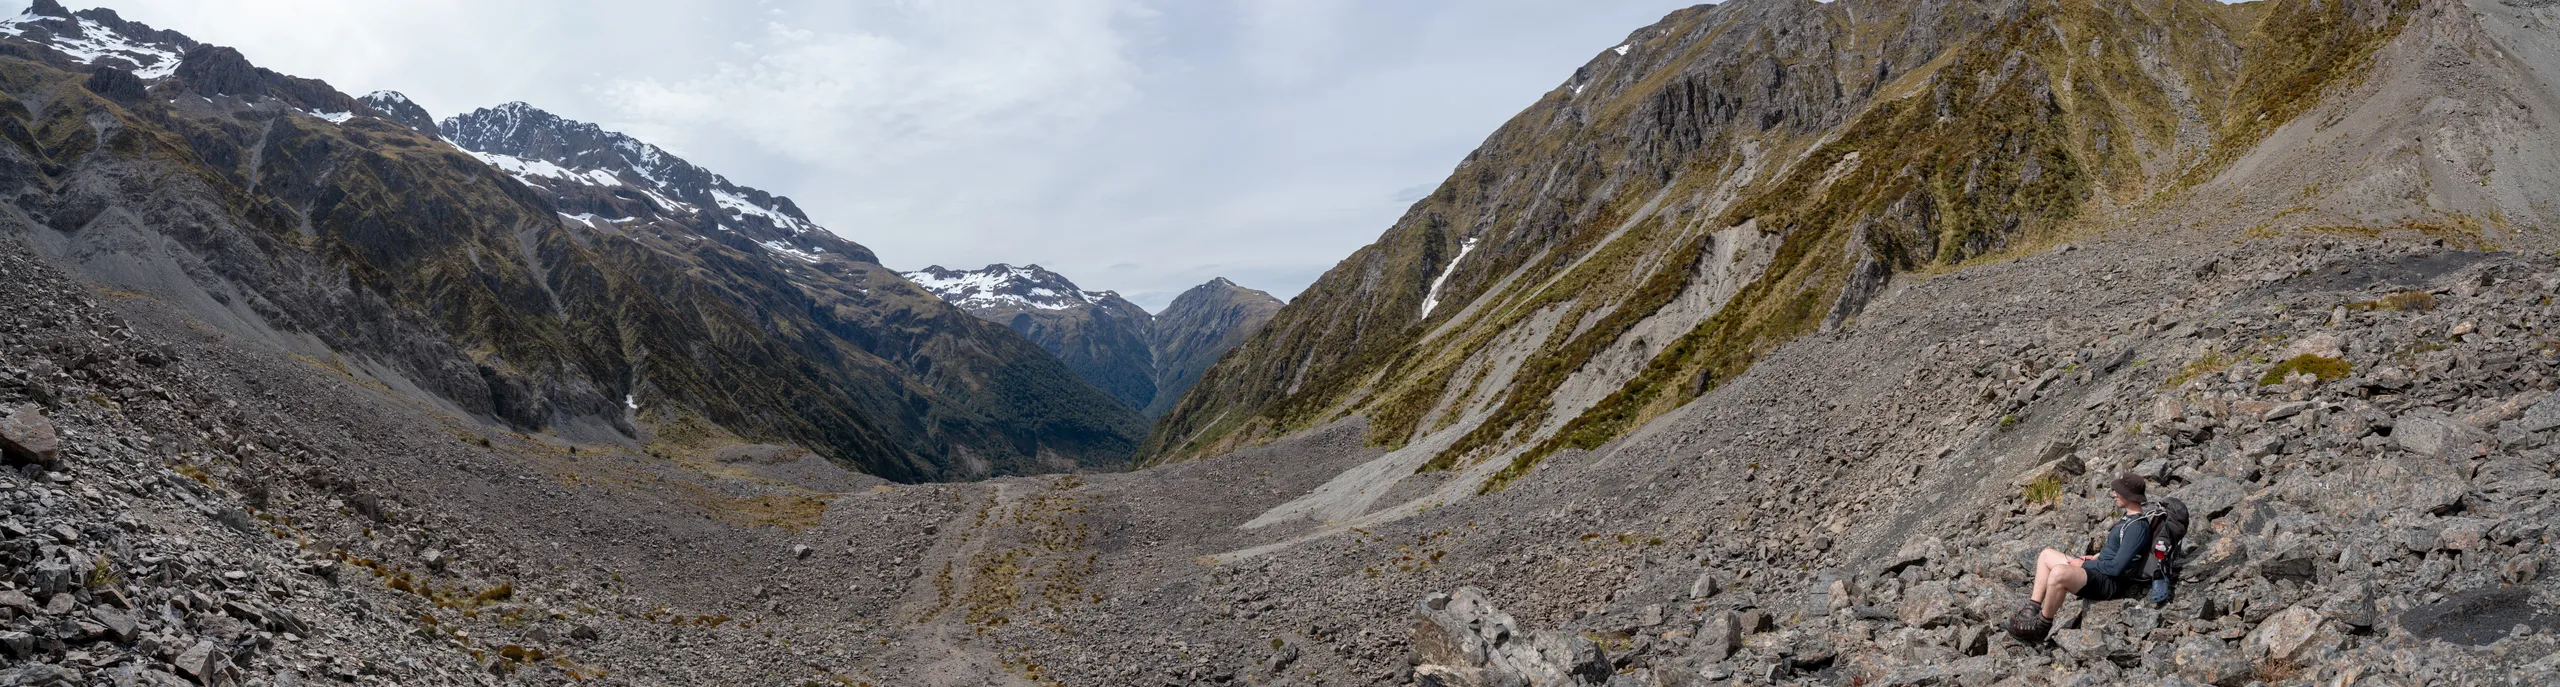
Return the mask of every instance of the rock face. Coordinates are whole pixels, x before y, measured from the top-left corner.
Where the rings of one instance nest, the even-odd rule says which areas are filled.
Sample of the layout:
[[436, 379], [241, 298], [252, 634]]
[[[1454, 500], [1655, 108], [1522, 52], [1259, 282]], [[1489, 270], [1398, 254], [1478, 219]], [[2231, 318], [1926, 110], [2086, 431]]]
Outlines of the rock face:
[[[738, 441], [798, 444], [871, 473], [907, 482], [1125, 466], [1145, 423], [1018, 335], [967, 316], [878, 265], [870, 251], [814, 225], [790, 200], [737, 184], [640, 141], [515, 103], [429, 124], [423, 109], [394, 92], [354, 99], [322, 83], [255, 67], [237, 51], [123, 21], [100, 9], [61, 17], [45, 6], [0, 25], [14, 97], [29, 103], [17, 125], [31, 131], [91, 129], [96, 145], [21, 137], [0, 148], [0, 185], [27, 190], [0, 235], [18, 237], [98, 284], [173, 302], [216, 328], [290, 348], [360, 378], [517, 429], [584, 441], [647, 441], [669, 430], [697, 447]], [[98, 75], [129, 68], [151, 95], [133, 100], [123, 79]]]
[[1283, 305], [1278, 299], [1220, 278], [1184, 292], [1159, 315], [1152, 315], [1110, 291], [1084, 291], [1063, 276], [1034, 265], [1020, 267], [998, 264], [968, 272], [933, 266], [903, 275], [949, 302], [987, 320], [1002, 323], [1034, 341], [1058, 357], [1085, 379], [1149, 418], [1168, 410], [1218, 358], [1256, 332]]

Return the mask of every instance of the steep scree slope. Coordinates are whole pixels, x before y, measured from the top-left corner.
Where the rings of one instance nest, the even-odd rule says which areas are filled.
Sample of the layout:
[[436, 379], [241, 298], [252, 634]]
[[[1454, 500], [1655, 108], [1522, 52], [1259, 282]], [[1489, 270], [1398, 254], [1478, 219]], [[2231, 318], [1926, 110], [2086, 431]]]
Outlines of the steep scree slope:
[[2516, 4], [2393, 1], [2220, 3], [2198, 0], [1965, 2], [1941, 0], [1746, 0], [1679, 11], [1603, 53], [1494, 134], [1375, 243], [1349, 256], [1215, 369], [1157, 425], [1146, 452], [1150, 463], [1218, 453], [1356, 415], [1370, 418], [1370, 441], [1408, 451], [1423, 468], [1468, 469], [1468, 479], [1496, 488], [1560, 449], [1596, 447], [1732, 379], [1782, 341], [1852, 324], [1898, 274], [1964, 268], [2110, 227], [2163, 228], [2244, 217], [2261, 232], [2340, 226], [2424, 231], [2503, 242], [2538, 241], [2555, 216], [2551, 147], [2529, 143], [2554, 122], [2551, 87], [2530, 68], [2552, 49], [2525, 38], [2542, 11]]

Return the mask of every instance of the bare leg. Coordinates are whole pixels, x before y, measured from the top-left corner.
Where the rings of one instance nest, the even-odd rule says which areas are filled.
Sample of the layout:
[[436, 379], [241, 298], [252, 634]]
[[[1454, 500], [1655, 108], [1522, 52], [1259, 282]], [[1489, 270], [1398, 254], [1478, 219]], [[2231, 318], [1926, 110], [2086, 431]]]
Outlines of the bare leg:
[[2056, 616], [2069, 595], [2085, 586], [2088, 580], [2086, 571], [2082, 567], [2067, 565], [2060, 565], [2053, 568], [2049, 584], [2044, 591], [2040, 611], [2043, 617], [2049, 620]]
[[2046, 589], [2051, 584], [2051, 569], [2069, 559], [2068, 555], [2053, 549], [2048, 548], [2043, 550], [2039, 555], [2034, 574], [2034, 581], [2031, 587], [2031, 601], [2039, 604], [2043, 603]]

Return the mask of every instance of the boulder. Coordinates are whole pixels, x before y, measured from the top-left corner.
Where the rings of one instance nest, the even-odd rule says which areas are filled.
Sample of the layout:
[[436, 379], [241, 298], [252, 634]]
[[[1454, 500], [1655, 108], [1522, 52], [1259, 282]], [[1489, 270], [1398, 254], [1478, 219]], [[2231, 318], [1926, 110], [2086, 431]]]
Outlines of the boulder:
[[1471, 587], [1463, 587], [1452, 593], [1436, 593], [1427, 597], [1416, 610], [1413, 628], [1413, 647], [1423, 663], [1459, 666], [1484, 666], [1489, 659], [1495, 643], [1508, 640], [1516, 634], [1516, 627], [1508, 616], [1494, 609], [1481, 590]]
[[189, 648], [181, 652], [172, 662], [184, 675], [203, 685], [211, 685], [216, 683], [225, 661], [211, 640], [199, 640]]
[[2441, 527], [2433, 524], [2411, 526], [2403, 529], [2398, 540], [2407, 550], [2413, 553], [2423, 554], [2437, 550], [2441, 541]]
[[2508, 426], [2520, 433], [2531, 434], [2560, 428], [2560, 394], [2550, 394], [2545, 396], [2522, 411], [2518, 417]]
[[2205, 476], [2197, 479], [2179, 491], [2176, 496], [2188, 506], [2191, 516], [2203, 518], [2217, 517], [2229, 511], [2248, 496], [2246, 489], [2235, 480], [2217, 476]]
[[1961, 687], [1988, 687], [1996, 683], [2005, 676], [2001, 665], [1996, 657], [1984, 655], [1975, 655], [1956, 662], [1946, 671], [1952, 683]]
[[2292, 580], [2305, 583], [2315, 582], [2317, 578], [2319, 558], [2311, 546], [2298, 544], [2291, 547], [2269, 554], [2254, 565], [2259, 575], [2270, 580]]
[[1721, 660], [1730, 656], [1740, 645], [1744, 629], [1739, 619], [1730, 611], [1719, 611], [1711, 613], [1702, 621], [1694, 635], [1688, 650], [1690, 654], [1713, 660]]
[[1715, 596], [1720, 590], [1720, 584], [1715, 577], [1712, 571], [1702, 571], [1689, 587], [1689, 597], [1693, 600], [1702, 600]]
[[28, 574], [29, 585], [39, 595], [51, 596], [60, 595], [80, 585], [80, 571], [74, 566], [67, 562], [59, 560], [46, 560], [36, 564]]
[[1932, 629], [1949, 625], [1958, 620], [1958, 610], [1955, 604], [1953, 593], [1948, 583], [1943, 581], [1930, 581], [1917, 584], [1903, 594], [1899, 608], [1898, 619], [1903, 623], [1913, 627]]
[[1880, 572], [1886, 575], [1893, 575], [1913, 566], [1925, 565], [1934, 558], [1944, 558], [1944, 547], [1940, 540], [1934, 537], [1917, 537], [1907, 541], [1892, 555], [1885, 560]]
[[2481, 550], [2485, 548], [2491, 528], [2496, 525], [2497, 521], [2479, 518], [2456, 517], [2444, 519], [2442, 529], [2438, 537], [2438, 545], [2444, 549], [2456, 551], [2466, 551]]
[[2377, 620], [2377, 616], [2373, 596], [2368, 587], [2360, 583], [2353, 583], [2344, 586], [2339, 592], [2323, 602], [2319, 608], [2320, 615], [2347, 627], [2363, 630], [2372, 628]]
[[51, 466], [59, 463], [60, 442], [54, 425], [31, 405], [13, 405], [0, 409], [0, 455], [12, 462]]
[[2245, 657], [2234, 651], [2224, 641], [2204, 636], [2190, 636], [2179, 641], [2169, 660], [2180, 677], [2219, 687], [2240, 687], [2254, 680], [2254, 670]]
[[2054, 631], [2050, 638], [2053, 644], [2067, 654], [2083, 661], [2103, 660], [2109, 652], [2109, 644], [2105, 636], [2098, 631], [2086, 629], [2067, 629]]
[[2391, 436], [2393, 443], [2403, 449], [2421, 456], [2441, 459], [2478, 457], [2490, 443], [2489, 435], [2444, 413], [2428, 409], [2412, 410], [2395, 419]]
[[2243, 644], [2247, 657], [2261, 661], [2307, 665], [2313, 662], [2335, 643], [2337, 634], [2329, 622], [2314, 610], [2300, 606], [2293, 606], [2274, 614], [2247, 635]]
[[2182, 577], [2190, 581], [2215, 580], [2229, 574], [2247, 561], [2249, 554], [2248, 547], [2241, 537], [2227, 536], [2216, 539], [2193, 551], [2180, 570]]
[[1983, 657], [1989, 651], [1989, 638], [1992, 633], [1989, 627], [1979, 625], [1968, 625], [1957, 633], [1954, 648], [1959, 654], [1972, 657]]
[[104, 606], [90, 608], [90, 614], [105, 631], [106, 636], [115, 642], [130, 642], [135, 639], [137, 627], [136, 619], [130, 614]]

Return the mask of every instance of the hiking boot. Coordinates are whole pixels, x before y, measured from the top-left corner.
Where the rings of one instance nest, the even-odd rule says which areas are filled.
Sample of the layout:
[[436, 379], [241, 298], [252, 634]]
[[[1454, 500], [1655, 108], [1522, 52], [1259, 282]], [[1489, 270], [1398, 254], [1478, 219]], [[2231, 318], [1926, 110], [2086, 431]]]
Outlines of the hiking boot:
[[2022, 612], [2006, 623], [2006, 631], [2023, 644], [2033, 644], [2043, 641], [2052, 629], [2052, 621], [2042, 616], [2040, 610]]

